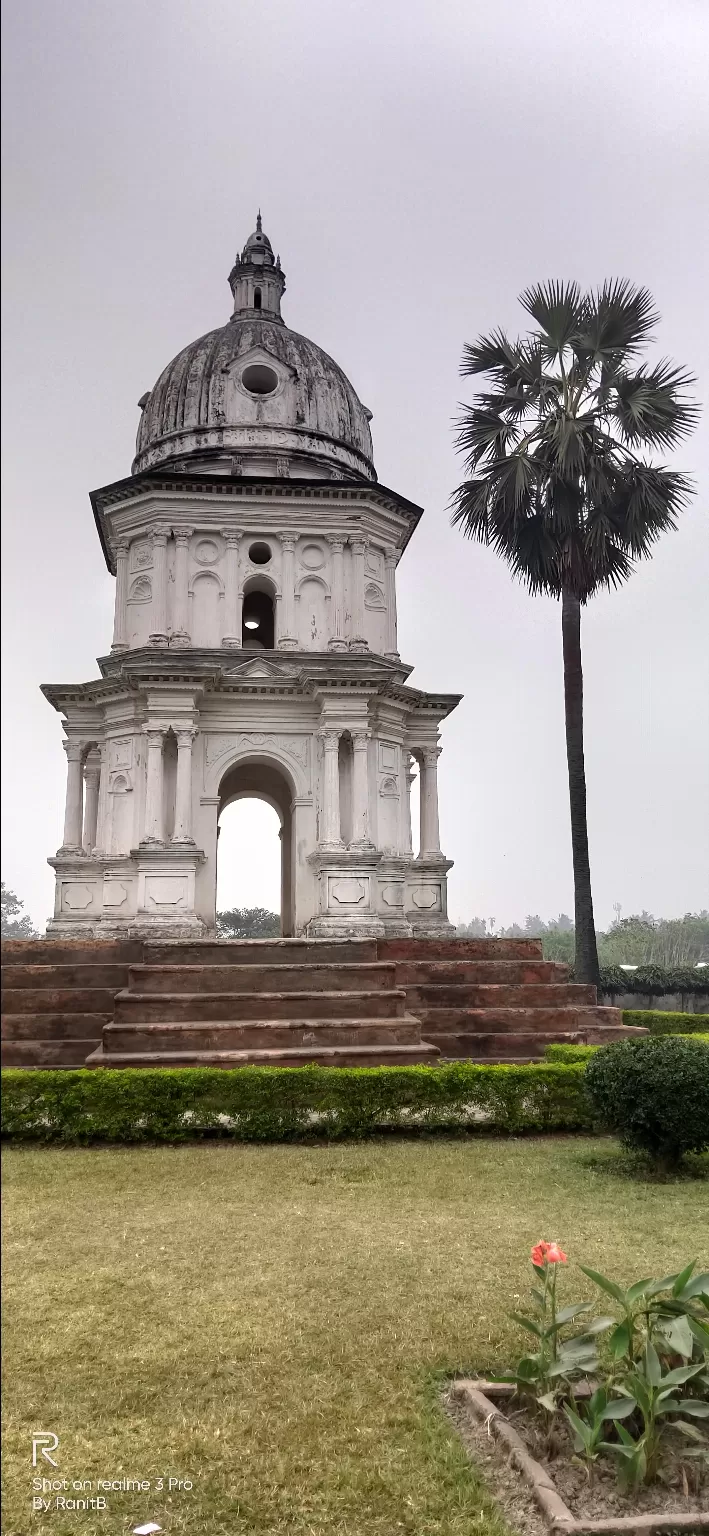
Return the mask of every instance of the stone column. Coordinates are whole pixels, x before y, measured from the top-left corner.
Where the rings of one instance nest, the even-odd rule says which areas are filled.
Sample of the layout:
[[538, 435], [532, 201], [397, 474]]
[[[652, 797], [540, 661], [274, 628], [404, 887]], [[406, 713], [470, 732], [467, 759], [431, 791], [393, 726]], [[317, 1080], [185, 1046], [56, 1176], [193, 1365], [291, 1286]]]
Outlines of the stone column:
[[116, 580], [113, 642], [111, 647], [111, 651], [119, 651], [128, 648], [127, 633], [127, 604], [129, 544], [129, 540], [119, 540], [115, 547], [117, 573]]
[[186, 647], [190, 646], [189, 622], [188, 561], [189, 545], [193, 532], [193, 528], [179, 528], [174, 533], [176, 548], [175, 559], [174, 609], [170, 644], [177, 647]]
[[170, 532], [169, 527], [160, 526], [153, 529], [152, 534], [153, 558], [152, 627], [148, 642], [153, 646], [166, 646], [168, 638], [167, 631], [167, 540]]
[[194, 840], [191, 834], [192, 790], [192, 743], [196, 733], [195, 728], [182, 728], [176, 727], [175, 732], [178, 752], [177, 761], [175, 803], [175, 822], [172, 843], [193, 844]]
[[84, 796], [83, 847], [85, 853], [90, 854], [96, 846], [98, 818], [100, 776], [101, 772], [101, 757], [98, 749], [92, 749], [86, 758], [83, 775], [85, 788]]
[[298, 649], [295, 616], [295, 545], [299, 534], [287, 530], [279, 533], [282, 551], [282, 599], [281, 608], [282, 618], [281, 631], [277, 640], [277, 649]]
[[352, 817], [352, 842], [358, 844], [369, 843], [369, 794], [368, 753], [369, 731], [358, 731], [353, 734]]
[[412, 854], [413, 850], [412, 823], [411, 814], [411, 791], [415, 776], [413, 769], [413, 759], [410, 752], [404, 750], [404, 785], [403, 808], [404, 814], [403, 837], [403, 848], [405, 853]]
[[385, 558], [386, 629], [385, 654], [392, 657], [398, 657], [397, 640], [397, 623], [395, 575], [397, 560], [396, 551], [388, 551]]
[[110, 852], [110, 840], [108, 824], [108, 808], [109, 758], [109, 742], [105, 739], [99, 746], [100, 764], [97, 828], [97, 841], [96, 846], [98, 850], [106, 853]]
[[425, 747], [420, 752], [420, 777], [421, 781], [420, 818], [421, 838], [420, 857], [440, 856], [439, 816], [438, 807], [437, 762], [441, 749], [436, 747]]
[[320, 738], [323, 743], [323, 823], [321, 844], [330, 847], [342, 847], [340, 823], [339, 782], [339, 750], [340, 732], [332, 730], [320, 732]]
[[222, 642], [223, 646], [229, 648], [242, 648], [241, 604], [239, 594], [239, 553], [241, 536], [241, 530], [222, 529], [222, 534], [226, 544], [225, 571], [225, 632]]
[[67, 758], [67, 784], [65, 808], [65, 819], [62, 850], [76, 852], [82, 850], [83, 777], [82, 772], [83, 747], [81, 743], [67, 741], [63, 743]]
[[369, 649], [364, 634], [364, 569], [365, 563], [366, 541], [363, 537], [354, 537], [350, 541], [352, 551], [353, 579], [352, 602], [352, 633], [349, 644], [353, 650], [360, 651]]
[[331, 636], [328, 642], [328, 649], [332, 651], [343, 651], [347, 649], [347, 641], [345, 636], [344, 597], [344, 540], [336, 537], [328, 540], [332, 551], [332, 621], [333, 627]]
[[147, 744], [146, 790], [145, 804], [143, 843], [160, 843], [164, 842], [163, 831], [164, 822], [163, 807], [163, 742], [165, 731], [163, 727], [143, 726]]

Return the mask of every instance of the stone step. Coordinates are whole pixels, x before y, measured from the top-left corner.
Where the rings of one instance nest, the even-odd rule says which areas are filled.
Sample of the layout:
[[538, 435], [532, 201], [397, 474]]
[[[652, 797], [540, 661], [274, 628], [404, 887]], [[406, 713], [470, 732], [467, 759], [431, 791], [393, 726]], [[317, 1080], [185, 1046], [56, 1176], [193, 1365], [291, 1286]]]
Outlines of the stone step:
[[139, 1052], [106, 1055], [101, 1047], [87, 1059], [86, 1066], [112, 1068], [150, 1067], [154, 1068], [204, 1066], [231, 1068], [252, 1065], [297, 1067], [316, 1064], [326, 1066], [399, 1066], [421, 1064], [435, 1064], [439, 1058], [436, 1049], [422, 1041], [416, 1045], [380, 1045], [369, 1047], [344, 1046], [286, 1049], [261, 1049], [237, 1051], [211, 1051]]
[[118, 993], [115, 1000], [114, 1019], [116, 1023], [157, 1022], [180, 1020], [199, 1022], [249, 1020], [256, 1017], [267, 1019], [353, 1018], [402, 1018], [406, 1010], [406, 993], [402, 990], [353, 990], [321, 992], [306, 991], [243, 993], [139, 993], [126, 990]]
[[419, 1018], [424, 1037], [438, 1039], [440, 1034], [459, 1033], [475, 1038], [479, 1033], [498, 1032], [517, 1032], [532, 1033], [559, 1032], [563, 1035], [606, 1027], [620, 1038], [619, 1032], [622, 1028], [622, 1014], [618, 1009], [584, 1005], [551, 1006], [534, 1008], [521, 1007], [451, 1008], [420, 1008], [412, 1005], [409, 999], [408, 1008]]
[[394, 959], [403, 961], [430, 960], [501, 959], [542, 959], [542, 939], [446, 938], [428, 938], [423, 939], [409, 938], [386, 939], [377, 941], [378, 957], [387, 960]]
[[3, 1068], [17, 1067], [22, 1069], [81, 1068], [85, 1066], [87, 1057], [96, 1046], [96, 1041], [84, 1038], [63, 1038], [51, 1040], [3, 1040], [0, 1050], [0, 1059]]
[[129, 967], [128, 986], [130, 991], [152, 994], [186, 992], [240, 994], [281, 991], [313, 991], [391, 990], [396, 988], [396, 966], [392, 963], [311, 963], [264, 965], [251, 964], [187, 965], [133, 965]]
[[128, 964], [86, 963], [74, 963], [30, 965], [20, 963], [13, 965], [10, 972], [12, 989], [25, 988], [83, 989], [92, 988], [111, 988], [114, 992], [127, 985], [130, 968]]
[[437, 1045], [443, 1059], [463, 1059], [481, 1062], [488, 1061], [528, 1061], [542, 1059], [546, 1045], [561, 1043], [574, 1045], [589, 1044], [601, 1044], [621, 1038], [625, 1032], [610, 1028], [599, 1027], [591, 1030], [538, 1032], [525, 1030], [489, 1032], [478, 1031], [470, 1032], [456, 1031], [435, 1033], [427, 1028], [426, 1038]]
[[53, 987], [39, 988], [26, 986], [18, 988], [4, 988], [2, 996], [2, 1014], [50, 1013], [55, 1015], [71, 1013], [89, 1013], [104, 1012], [112, 1015], [116, 991], [115, 987], [103, 988], [71, 988]]
[[257, 940], [154, 940], [144, 942], [141, 954], [134, 957], [135, 961], [153, 965], [287, 965], [311, 963], [323, 964], [372, 963], [378, 960], [376, 939], [311, 940], [288, 938]]
[[40, 939], [36, 940], [8, 940], [1, 943], [2, 966], [29, 965], [113, 964], [140, 961], [143, 957], [143, 943], [138, 940], [61, 940]]
[[405, 1015], [398, 1019], [373, 1020], [365, 1018], [308, 1018], [293, 1020], [256, 1019], [245, 1021], [163, 1021], [159, 1023], [111, 1023], [106, 1026], [102, 1034], [103, 1051], [106, 1056], [138, 1051], [207, 1051], [297, 1048], [315, 1048], [337, 1046], [375, 1047], [381, 1045], [420, 1045], [420, 1025], [414, 1017]]
[[536, 984], [557, 985], [569, 984], [570, 968], [556, 963], [533, 958], [529, 959], [490, 959], [450, 961], [397, 961], [396, 966], [396, 984], [409, 987], [481, 985], [532, 985]]
[[533, 1008], [542, 1006], [597, 1005], [595, 987], [572, 983], [504, 984], [468, 984], [453, 988], [432, 986], [406, 987], [408, 1003], [415, 1012], [435, 1014], [438, 1008], [449, 1007], [451, 998], [461, 1007], [482, 1009], [495, 1006]]
[[2, 1014], [2, 1038], [6, 1040], [61, 1040], [65, 1038], [84, 1039], [88, 1041], [100, 1039], [104, 1025], [110, 1023], [113, 1017], [113, 1010], [102, 1013], [74, 1013]]

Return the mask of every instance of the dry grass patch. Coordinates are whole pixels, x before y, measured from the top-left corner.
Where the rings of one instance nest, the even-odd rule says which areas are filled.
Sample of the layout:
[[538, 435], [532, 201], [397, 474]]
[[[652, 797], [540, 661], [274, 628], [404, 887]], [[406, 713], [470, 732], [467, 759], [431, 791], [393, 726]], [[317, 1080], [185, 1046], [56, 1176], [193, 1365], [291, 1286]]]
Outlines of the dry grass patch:
[[[504, 1312], [526, 1288], [528, 1249], [539, 1236], [559, 1238], [572, 1257], [628, 1282], [643, 1272], [668, 1272], [698, 1251], [709, 1227], [709, 1186], [693, 1180], [664, 1185], [613, 1179], [587, 1163], [594, 1142], [557, 1137], [543, 1140], [385, 1140], [328, 1147], [210, 1145], [110, 1150], [10, 1150], [5, 1154], [6, 1482], [5, 1536], [114, 1535], [152, 1517], [172, 1536], [267, 1534], [271, 1536], [503, 1536], [505, 1529], [440, 1409], [437, 1386], [446, 1372], [471, 1374], [506, 1363], [518, 1339]], [[60, 1474], [72, 1477], [190, 1477], [192, 1493], [111, 1496], [107, 1513], [31, 1514], [31, 1432], [40, 1427], [61, 1434]]]

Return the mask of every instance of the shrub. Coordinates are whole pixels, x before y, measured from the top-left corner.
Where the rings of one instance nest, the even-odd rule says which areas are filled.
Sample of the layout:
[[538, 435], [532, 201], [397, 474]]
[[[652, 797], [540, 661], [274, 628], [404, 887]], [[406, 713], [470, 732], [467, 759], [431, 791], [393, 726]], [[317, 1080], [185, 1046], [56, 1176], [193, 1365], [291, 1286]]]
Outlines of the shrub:
[[652, 1035], [680, 1035], [701, 1034], [709, 1031], [709, 1014], [692, 1014], [677, 1012], [667, 1012], [624, 1010], [623, 1015], [623, 1024], [635, 1027], [642, 1026], [649, 1030]]
[[594, 1118], [583, 1088], [583, 1067], [543, 1063], [515, 1066], [459, 1062], [436, 1067], [329, 1068], [314, 1065], [300, 1068], [243, 1067], [238, 1069], [10, 1070], [3, 1072], [2, 1134], [24, 1140], [62, 1143], [176, 1141], [210, 1133], [250, 1141], [281, 1141], [306, 1136], [361, 1136], [384, 1129], [411, 1130], [464, 1129], [514, 1133], [593, 1129]]
[[605, 1126], [619, 1136], [624, 1145], [649, 1153], [658, 1168], [674, 1168], [686, 1151], [703, 1151], [709, 1144], [709, 1047], [690, 1039], [651, 1037], [602, 1046], [592, 1054], [584, 1071], [588, 1093]]
[[625, 971], [619, 966], [601, 967], [599, 992], [608, 995], [631, 992], [660, 995], [683, 993], [706, 993], [709, 989], [709, 971], [703, 968], [666, 969], [658, 966], [640, 966], [636, 971]]
[[[546, 1045], [543, 1058], [548, 1061], [569, 1064], [586, 1063], [602, 1046], [590, 1044], [571, 1044], [560, 1043]], [[678, 1037], [687, 1039], [691, 1043], [709, 1043], [709, 1033], [705, 1034], [697, 1032]], [[639, 1013], [631, 1016], [636, 1021], [645, 1016]], [[628, 1019], [628, 1014], [624, 1014], [624, 1021]]]

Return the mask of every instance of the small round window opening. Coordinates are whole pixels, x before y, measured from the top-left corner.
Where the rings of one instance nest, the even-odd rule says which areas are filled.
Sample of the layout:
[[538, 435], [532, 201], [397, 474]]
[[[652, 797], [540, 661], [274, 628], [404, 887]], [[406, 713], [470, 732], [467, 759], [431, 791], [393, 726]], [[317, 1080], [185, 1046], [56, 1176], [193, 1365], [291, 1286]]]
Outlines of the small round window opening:
[[250, 546], [248, 552], [251, 563], [257, 565], [265, 565], [269, 563], [272, 557], [272, 552], [269, 546], [265, 542], [257, 541]]
[[244, 387], [249, 393], [261, 396], [268, 395], [274, 392], [278, 384], [278, 377], [273, 369], [264, 364], [254, 363], [246, 368], [241, 377], [241, 381]]

